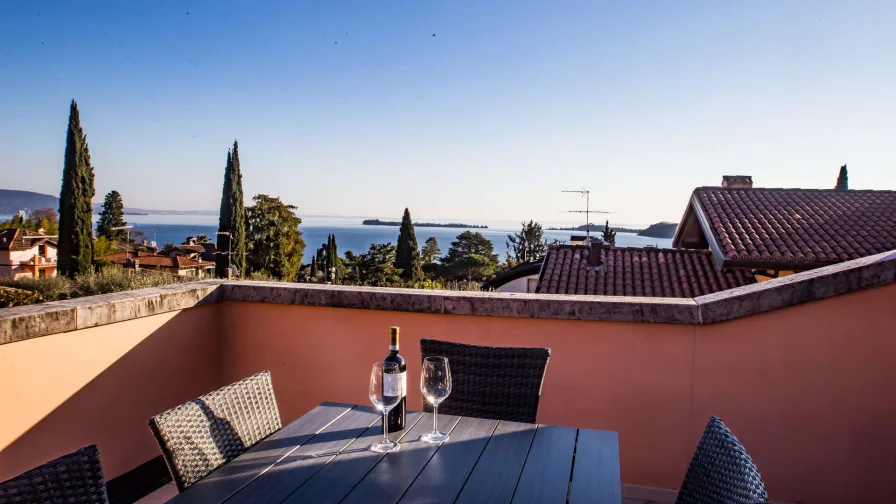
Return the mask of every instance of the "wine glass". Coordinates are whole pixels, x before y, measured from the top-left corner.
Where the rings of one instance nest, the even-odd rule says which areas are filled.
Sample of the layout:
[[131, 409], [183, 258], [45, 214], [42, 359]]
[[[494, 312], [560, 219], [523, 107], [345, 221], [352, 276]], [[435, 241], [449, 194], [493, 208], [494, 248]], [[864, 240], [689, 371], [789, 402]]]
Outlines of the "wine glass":
[[438, 431], [437, 424], [437, 412], [438, 406], [451, 392], [451, 378], [447, 357], [425, 357], [421, 377], [421, 390], [426, 400], [433, 405], [433, 431], [421, 436], [421, 440], [428, 443], [439, 443], [448, 440], [449, 435]]
[[394, 451], [400, 448], [400, 444], [388, 439], [388, 425], [387, 416], [390, 410], [396, 406], [403, 395], [402, 386], [398, 364], [393, 362], [378, 362], [373, 364], [370, 380], [369, 394], [372, 404], [383, 413], [383, 440], [370, 446], [370, 450], [380, 453], [386, 453]]

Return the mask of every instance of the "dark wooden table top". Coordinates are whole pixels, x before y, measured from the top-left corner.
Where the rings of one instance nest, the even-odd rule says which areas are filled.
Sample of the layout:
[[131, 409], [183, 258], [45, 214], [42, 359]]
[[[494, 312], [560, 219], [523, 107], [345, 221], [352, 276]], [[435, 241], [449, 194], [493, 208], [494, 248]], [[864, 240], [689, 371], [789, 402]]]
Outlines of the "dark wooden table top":
[[369, 451], [368, 447], [382, 437], [381, 415], [373, 408], [344, 404], [324, 403], [272, 435], [191, 487], [170, 502], [178, 503], [253, 502], [276, 503], [552, 503], [621, 503], [621, 489], [617, 432], [612, 432], [439, 415], [439, 431], [450, 433], [450, 439], [440, 445], [422, 443], [418, 437], [432, 429], [432, 414], [408, 412], [406, 429], [390, 434], [390, 438], [401, 443], [401, 450], [384, 455]]

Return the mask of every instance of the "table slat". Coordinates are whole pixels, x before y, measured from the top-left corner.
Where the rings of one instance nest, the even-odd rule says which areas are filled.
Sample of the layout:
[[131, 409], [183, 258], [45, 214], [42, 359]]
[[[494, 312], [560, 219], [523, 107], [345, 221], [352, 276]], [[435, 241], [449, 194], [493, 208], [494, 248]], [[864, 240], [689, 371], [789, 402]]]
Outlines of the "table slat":
[[[408, 433], [399, 451], [387, 454], [360, 482], [346, 498], [343, 502], [347, 504], [355, 503], [360, 504], [391, 504], [397, 502], [425, 466], [435, 452], [439, 449], [439, 445], [426, 443], [419, 440], [420, 436], [432, 430], [432, 414], [428, 413]], [[441, 415], [438, 420], [441, 431], [450, 433], [459, 420], [459, 416]]]
[[249, 450], [196, 483], [168, 502], [179, 504], [222, 502], [237, 492], [264, 471], [273, 466], [284, 457], [303, 444], [354, 407], [354, 405], [333, 403], [323, 403], [295, 421], [261, 441]]
[[299, 447], [265, 472], [257, 477], [228, 500], [228, 504], [238, 504], [244, 502], [265, 502], [278, 503], [283, 501], [297, 488], [310, 478], [375, 422], [382, 418], [379, 412], [370, 407], [356, 407], [335, 421], [305, 444]]
[[448, 504], [453, 503], [499, 422], [493, 420], [463, 417], [450, 434], [450, 439], [439, 448], [400, 501], [403, 504]]
[[536, 425], [501, 421], [498, 425], [457, 499], [456, 503], [509, 503], [512, 497], [536, 430]]
[[587, 503], [608, 504], [617, 504], [622, 500], [621, 493], [620, 466], [618, 434], [615, 432], [580, 429], [578, 436], [572, 479], [570, 489], [569, 504]]
[[575, 447], [577, 429], [564, 427], [545, 426], [539, 425], [512, 501], [515, 504], [524, 504], [551, 503], [566, 504]]
[[[371, 469], [377, 464], [384, 455], [370, 451], [369, 446], [382, 438], [382, 422], [377, 422], [368, 429], [332, 461], [323, 468], [310, 480], [303, 485], [284, 502], [291, 504], [311, 503], [320, 504], [339, 503]], [[407, 412], [406, 428], [399, 432], [390, 433], [388, 437], [394, 441], [402, 441], [422, 417], [423, 413]]]

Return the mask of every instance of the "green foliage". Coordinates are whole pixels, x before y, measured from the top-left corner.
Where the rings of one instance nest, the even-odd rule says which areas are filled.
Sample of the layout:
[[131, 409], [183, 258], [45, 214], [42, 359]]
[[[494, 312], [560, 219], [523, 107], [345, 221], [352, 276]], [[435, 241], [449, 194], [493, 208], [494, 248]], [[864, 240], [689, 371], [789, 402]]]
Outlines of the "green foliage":
[[77, 275], [73, 282], [72, 297], [78, 297], [149, 288], [179, 283], [184, 283], [196, 280], [192, 278], [139, 270], [129, 270], [117, 265], [103, 266], [97, 271], [92, 270], [88, 273]]
[[254, 205], [247, 209], [249, 232], [248, 238], [249, 246], [248, 262], [252, 271], [262, 271], [286, 281], [295, 281], [301, 265], [305, 244], [298, 226], [303, 222], [294, 212], [295, 206], [285, 204], [278, 198], [260, 194], [253, 198]]
[[441, 259], [444, 275], [448, 278], [453, 279], [480, 280], [489, 275], [493, 274], [498, 262], [492, 242], [478, 232], [465, 231], [458, 235], [451, 245], [447, 254]]
[[10, 220], [0, 222], [0, 229], [13, 228], [25, 229], [34, 233], [43, 228], [45, 235], [57, 235], [59, 231], [58, 224], [58, 215], [55, 209], [49, 208], [41, 208], [33, 211], [25, 218], [18, 214], [14, 215]]
[[281, 282], [283, 281], [265, 272], [261, 271], [255, 271], [250, 273], [246, 279], [253, 281], [276, 282]]
[[218, 235], [217, 246], [219, 253], [216, 260], [216, 276], [224, 279], [227, 275], [227, 268], [230, 263], [242, 274], [246, 274], [248, 245], [248, 225], [246, 210], [244, 206], [241, 175], [238, 152], [238, 144], [235, 140], [232, 151], [228, 151], [219, 219], [219, 232], [228, 233]]
[[198, 234], [195, 238], [195, 242], [198, 244], [209, 243], [210, 241], [208, 235], [204, 234]]
[[540, 223], [531, 220], [527, 223], [521, 222], [522, 227], [521, 231], [507, 236], [508, 240], [506, 244], [509, 251], [513, 253], [512, 257], [517, 262], [535, 261], [545, 256], [547, 252], [548, 244], [544, 237], [543, 229]]
[[175, 250], [178, 246], [172, 242], [168, 242], [168, 243], [163, 244], [161, 249], [160, 252], [162, 255], [167, 255], [171, 252]]
[[386, 244], [372, 244], [365, 254], [356, 255], [347, 250], [345, 256], [348, 270], [347, 275], [349, 281], [357, 285], [380, 286], [401, 286], [401, 280], [399, 272], [394, 266], [396, 247], [387, 242]]
[[605, 224], [605, 227], [601, 235], [601, 239], [606, 243], [611, 246], [615, 246], [616, 242], [616, 231], [614, 231], [610, 228], [607, 220]]
[[112, 229], [128, 225], [124, 220], [124, 205], [120, 193], [113, 190], [106, 195], [104, 201], [97, 225], [97, 235], [106, 237], [116, 242], [123, 241], [126, 237], [126, 231], [122, 229]]
[[31, 277], [15, 279], [7, 278], [0, 280], [0, 286], [23, 290], [36, 293], [42, 300], [37, 302], [62, 300], [70, 298], [72, 289], [71, 281], [65, 277], [57, 276], [41, 277], [35, 278]]
[[93, 169], [91, 165], [86, 136], [81, 128], [77, 104], [73, 99], [70, 106], [70, 113], [64, 161], [62, 185], [60, 195], [58, 255], [58, 272], [71, 278], [77, 275], [92, 271], [93, 250], [92, 221], [92, 200], [95, 194]]
[[837, 190], [848, 190], [848, 180], [847, 165], [845, 164], [841, 166], [838, 176], [837, 181], [835, 188]]
[[424, 265], [432, 264], [441, 253], [441, 249], [439, 247], [438, 240], [434, 237], [430, 237], [425, 240], [421, 254]]
[[24, 290], [20, 290], [13, 288], [8, 288], [0, 287], [0, 308], [4, 308], [11, 307], [29, 305], [44, 302], [44, 299], [37, 293]]
[[345, 275], [345, 267], [344, 260], [338, 256], [338, 248], [335, 235], [330, 233], [327, 238], [327, 243], [321, 245], [317, 250], [306, 274], [305, 280], [310, 281], [319, 281], [336, 283], [340, 283]]
[[396, 256], [394, 266], [401, 271], [400, 275], [403, 280], [413, 283], [423, 279], [422, 262], [411, 216], [408, 209], [406, 208], [403, 215], [400, 228], [400, 233], [397, 241]]

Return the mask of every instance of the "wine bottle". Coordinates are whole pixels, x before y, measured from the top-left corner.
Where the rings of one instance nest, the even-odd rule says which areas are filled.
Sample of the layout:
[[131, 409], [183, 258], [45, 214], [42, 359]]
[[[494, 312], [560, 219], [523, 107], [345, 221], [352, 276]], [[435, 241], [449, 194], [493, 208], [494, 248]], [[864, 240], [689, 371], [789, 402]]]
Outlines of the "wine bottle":
[[406, 428], [406, 397], [407, 391], [406, 368], [405, 360], [399, 353], [399, 327], [394, 326], [390, 328], [391, 339], [389, 348], [390, 352], [385, 358], [383, 362], [393, 362], [399, 365], [399, 375], [394, 377], [384, 377], [384, 381], [388, 379], [400, 380], [401, 388], [401, 397], [398, 403], [388, 414], [388, 428], [389, 432], [394, 432]]

